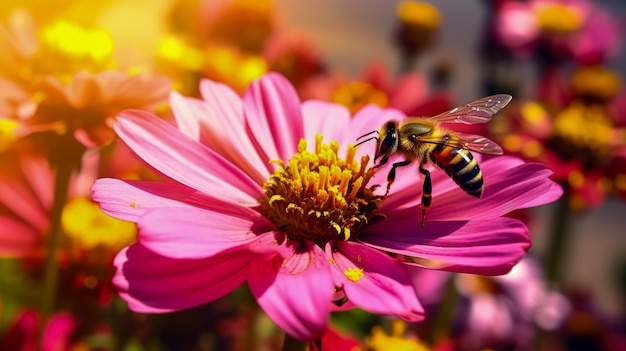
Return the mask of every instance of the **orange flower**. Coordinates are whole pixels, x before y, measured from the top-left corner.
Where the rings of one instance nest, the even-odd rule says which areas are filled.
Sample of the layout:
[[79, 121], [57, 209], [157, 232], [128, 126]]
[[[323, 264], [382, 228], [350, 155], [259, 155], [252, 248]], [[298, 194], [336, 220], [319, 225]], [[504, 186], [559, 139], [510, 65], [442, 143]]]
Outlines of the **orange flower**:
[[155, 108], [157, 104], [164, 102], [170, 90], [168, 80], [160, 77], [132, 76], [119, 72], [108, 71], [92, 75], [82, 70], [67, 84], [62, 84], [59, 80], [49, 77], [43, 80], [40, 89], [42, 99], [34, 113], [24, 122], [35, 132], [30, 135], [37, 145], [42, 147], [50, 153], [50, 157], [70, 158], [70, 155], [80, 156], [85, 148], [103, 145], [114, 139], [114, 133], [111, 127], [114, 116], [122, 110], [131, 108], [146, 109]]

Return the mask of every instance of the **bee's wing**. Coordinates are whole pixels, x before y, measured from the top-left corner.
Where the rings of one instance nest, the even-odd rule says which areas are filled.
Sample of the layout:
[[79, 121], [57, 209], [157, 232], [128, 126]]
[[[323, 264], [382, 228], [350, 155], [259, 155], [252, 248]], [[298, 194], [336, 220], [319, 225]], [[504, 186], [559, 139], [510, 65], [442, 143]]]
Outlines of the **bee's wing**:
[[439, 122], [448, 123], [458, 123], [471, 124], [488, 122], [492, 117], [495, 114], [507, 105], [511, 101], [512, 97], [511, 95], [503, 94], [498, 94], [478, 99], [448, 111], [432, 117], [430, 118]]
[[480, 135], [461, 133], [455, 133], [453, 135], [457, 137], [446, 140], [442, 140], [441, 136], [418, 137], [418, 141], [424, 143], [442, 144], [448, 146], [465, 149], [483, 154], [498, 155], [502, 155], [504, 150], [495, 142], [485, 137]]

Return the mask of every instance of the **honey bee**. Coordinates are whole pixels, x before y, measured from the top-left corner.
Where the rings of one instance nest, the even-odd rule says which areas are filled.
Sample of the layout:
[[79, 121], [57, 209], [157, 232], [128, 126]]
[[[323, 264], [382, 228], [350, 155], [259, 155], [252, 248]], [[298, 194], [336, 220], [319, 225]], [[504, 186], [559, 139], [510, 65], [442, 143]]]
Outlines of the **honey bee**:
[[511, 95], [501, 94], [486, 97], [479, 99], [432, 117], [412, 117], [402, 122], [392, 121], [385, 123], [379, 131], [373, 131], [363, 135], [357, 139], [359, 145], [370, 140], [376, 140], [377, 144], [374, 161], [381, 160], [373, 167], [377, 168], [387, 163], [390, 157], [397, 155], [403, 156], [405, 160], [393, 163], [387, 177], [386, 197], [395, 178], [397, 168], [410, 165], [414, 161], [419, 161], [419, 172], [424, 176], [422, 188], [421, 206], [422, 210], [421, 227], [424, 227], [426, 210], [431, 206], [432, 198], [432, 184], [430, 173], [425, 167], [429, 161], [444, 171], [465, 192], [477, 198], [482, 197], [484, 185], [483, 175], [477, 162], [470, 151], [493, 155], [500, 155], [504, 152], [498, 144], [484, 136], [454, 132], [441, 126], [441, 123], [461, 123], [468, 124], [485, 123], [491, 120], [492, 116], [506, 106], [512, 99]]

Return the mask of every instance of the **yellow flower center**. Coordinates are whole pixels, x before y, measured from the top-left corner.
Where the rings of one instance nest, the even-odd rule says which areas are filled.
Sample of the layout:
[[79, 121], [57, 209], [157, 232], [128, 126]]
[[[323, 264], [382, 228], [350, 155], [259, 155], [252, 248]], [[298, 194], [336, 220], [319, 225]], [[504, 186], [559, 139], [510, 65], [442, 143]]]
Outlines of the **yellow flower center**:
[[105, 214], [100, 210], [97, 204], [85, 198], [79, 197], [70, 201], [65, 207], [62, 214], [62, 222], [65, 232], [72, 243], [76, 246], [84, 250], [92, 250], [98, 247], [105, 247], [115, 251], [120, 249], [134, 241], [136, 229], [133, 223], [128, 222], [116, 219]]
[[441, 16], [439, 10], [434, 6], [426, 2], [410, 1], [401, 1], [396, 8], [397, 18], [404, 24], [410, 26], [416, 26], [428, 29], [434, 29], [438, 27], [441, 21]]
[[39, 73], [56, 75], [66, 81], [76, 72], [83, 69], [93, 72], [101, 71], [111, 67], [111, 60], [113, 48], [113, 43], [109, 33], [102, 29], [86, 29], [65, 21], [57, 21], [47, 28], [43, 28], [39, 34], [41, 46], [34, 63]]
[[[322, 247], [330, 240], [345, 240], [354, 239], [362, 229], [375, 217], [383, 216], [377, 211], [382, 201], [382, 197], [373, 194], [372, 188], [368, 188], [367, 184], [374, 174], [374, 170], [367, 167], [369, 156], [363, 156], [360, 162], [355, 161], [356, 149], [354, 145], [350, 145], [345, 160], [338, 156], [339, 143], [322, 144], [322, 136], [317, 134], [314, 152], [306, 151], [307, 145], [306, 140], [301, 140], [298, 146], [298, 151], [285, 165], [282, 161], [277, 161], [280, 166], [263, 186], [265, 190], [265, 198], [260, 201], [264, 213], [279, 229], [285, 233], [289, 241], [310, 240]], [[356, 271], [350, 275], [358, 280]]]
[[457, 284], [462, 292], [468, 295], [476, 296], [485, 295], [493, 295], [498, 293], [502, 290], [498, 283], [492, 278], [487, 276], [473, 275], [466, 274], [462, 274], [457, 276]]
[[588, 105], [575, 102], [559, 113], [555, 118], [553, 126], [553, 132], [557, 148], [567, 156], [572, 156], [577, 158], [594, 162], [601, 162], [611, 146], [611, 142], [613, 138], [613, 129], [612, 122], [604, 106], [598, 105]]
[[388, 334], [379, 326], [374, 327], [370, 336], [365, 341], [366, 349], [374, 351], [392, 350], [399, 351], [429, 351], [429, 348], [415, 339], [405, 336], [406, 332], [406, 323], [400, 320], [393, 320], [392, 322], [390, 335]]
[[591, 67], [584, 67], [577, 70], [572, 77], [572, 88], [578, 95], [595, 99], [602, 101], [607, 101], [614, 97], [621, 90], [621, 79], [618, 75], [600, 66], [595, 66]]
[[16, 121], [7, 119], [0, 119], [0, 154], [4, 151], [10, 146], [12, 142], [16, 140], [18, 137], [16, 132], [19, 127], [19, 125]]
[[385, 92], [376, 88], [370, 84], [362, 81], [355, 81], [341, 86], [334, 91], [331, 98], [333, 102], [346, 106], [353, 113], [354, 113], [363, 107], [369, 104], [374, 104], [383, 107], [387, 107], [388, 103], [388, 98]]
[[544, 121], [547, 117], [547, 113], [544, 109], [539, 103], [533, 102], [529, 102], [523, 104], [521, 112], [523, 117], [524, 117], [524, 121], [528, 122], [531, 125], [536, 124]]
[[581, 27], [583, 20], [583, 15], [579, 9], [561, 4], [552, 3], [539, 5], [534, 11], [540, 27], [546, 32], [550, 34], [556, 34], [573, 32]]

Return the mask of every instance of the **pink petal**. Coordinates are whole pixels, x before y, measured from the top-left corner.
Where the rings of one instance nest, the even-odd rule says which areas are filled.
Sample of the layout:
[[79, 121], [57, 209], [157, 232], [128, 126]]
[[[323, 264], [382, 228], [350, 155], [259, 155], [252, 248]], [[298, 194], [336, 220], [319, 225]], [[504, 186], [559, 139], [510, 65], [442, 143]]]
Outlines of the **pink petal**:
[[266, 159], [271, 160], [276, 159], [284, 161], [289, 160], [296, 151], [299, 140], [304, 137], [304, 127], [301, 112], [300, 99], [292, 84], [281, 75], [276, 73], [268, 73], [263, 77], [253, 82], [245, 93], [243, 100], [246, 121], [249, 133], [255, 140], [262, 156]]
[[246, 252], [232, 251], [207, 258], [197, 260], [191, 259], [176, 259], [160, 256], [139, 244], [134, 244], [120, 252], [115, 259], [114, 264], [117, 269], [113, 282], [122, 298], [128, 302], [129, 306], [133, 311], [149, 313], [161, 313], [185, 309], [207, 303], [224, 296], [232, 291], [243, 283], [246, 277], [246, 268], [250, 263], [252, 256]]
[[389, 102], [389, 106], [406, 112], [410, 111], [425, 100], [428, 94], [428, 83], [423, 75], [415, 73], [410, 73], [404, 75], [398, 79], [395, 85], [389, 93], [390, 98]]
[[[47, 216], [47, 204], [41, 203], [37, 189], [32, 188], [26, 179], [13, 173], [12, 167], [3, 167], [4, 169], [0, 170], [0, 204], [22, 219], [42, 227], [50, 222]], [[48, 192], [52, 193], [51, 187], [52, 181], [48, 182]], [[32, 175], [27, 174], [28, 177], [37, 178]], [[42, 177], [49, 174], [43, 173]]]
[[249, 288], [262, 308], [277, 325], [288, 334], [297, 339], [307, 341], [319, 338], [326, 329], [331, 307], [331, 302], [334, 292], [334, 287], [327, 256], [320, 248], [311, 243], [305, 243], [306, 247], [295, 248], [291, 246], [293, 255], [285, 259], [278, 255], [253, 264], [249, 266], [248, 277]]
[[67, 91], [67, 99], [74, 108], [80, 109], [91, 103], [100, 102], [102, 98], [102, 92], [94, 78], [94, 77], [85, 71], [79, 71], [74, 77], [68, 86]]
[[263, 196], [262, 188], [242, 171], [213, 151], [194, 141], [166, 122], [146, 112], [135, 110], [128, 110], [119, 114], [114, 128], [118, 134], [138, 156], [161, 173], [183, 184], [202, 191], [207, 194], [232, 202], [253, 205]]
[[245, 121], [243, 112], [243, 108], [241, 99], [230, 87], [225, 84], [205, 79], [203, 79], [200, 83], [199, 89], [202, 97], [215, 111], [219, 116], [228, 116], [228, 119], [225, 118], [225, 123], [229, 123], [231, 121], [239, 126], [243, 126]]
[[[381, 208], [382, 211], [388, 215], [402, 217], [408, 215], [401, 210], [410, 208], [411, 214], [419, 213], [421, 210], [415, 207], [420, 205], [422, 191], [423, 177], [419, 174], [417, 162], [408, 166], [397, 169], [397, 174], [396, 179], [392, 186], [388, 197]], [[444, 203], [440, 200], [440, 196], [451, 191], [460, 198], [454, 202], [460, 202], [464, 203], [472, 198], [470, 195], [465, 194], [453, 180], [441, 169], [431, 166], [430, 170], [433, 187], [433, 204], [427, 215], [427, 219], [432, 219], [432, 211], [436, 210]], [[503, 173], [510, 172], [510, 169], [517, 167], [525, 163], [518, 157], [502, 156], [481, 162], [481, 154], [474, 154], [474, 157], [478, 159], [481, 170], [485, 179], [485, 188], [490, 187], [491, 177]], [[374, 181], [377, 181], [384, 186], [386, 186], [386, 177], [391, 167], [390, 165], [386, 165], [378, 170]], [[379, 173], [385, 176], [380, 181]]]
[[15, 219], [10, 217], [6, 214], [0, 213], [0, 257], [13, 257], [36, 256], [42, 254], [43, 238], [42, 229], [32, 227], [30, 223]]
[[196, 141], [201, 142], [201, 124], [206, 115], [213, 114], [209, 106], [201, 103], [196, 103], [197, 99], [183, 97], [179, 92], [172, 92], [170, 95], [170, 104], [179, 130], [183, 133]]
[[40, 314], [36, 311], [28, 308], [17, 314], [17, 318], [12, 325], [7, 326], [3, 331], [3, 336], [0, 342], [0, 347], [4, 350], [12, 350], [27, 351], [38, 350], [40, 346], [38, 342], [39, 332], [38, 332], [40, 324], [42, 324]]
[[507, 273], [524, 255], [531, 244], [528, 235], [528, 229], [521, 221], [510, 218], [494, 218], [489, 220], [467, 221], [427, 221], [425, 228], [420, 228], [420, 219], [418, 215], [404, 219], [386, 220], [368, 227], [367, 231], [359, 236], [359, 240], [368, 245], [382, 250], [419, 259], [427, 259], [420, 266], [458, 272], [488, 275], [497, 275]]
[[[335, 281], [335, 285], [343, 287], [346, 297], [356, 306], [373, 313], [394, 315], [412, 321], [423, 320], [424, 311], [418, 300], [409, 277], [398, 262], [382, 252], [357, 243], [340, 241], [335, 243], [337, 250], [330, 253], [333, 262], [332, 271]], [[363, 275], [359, 280], [355, 281], [348, 279], [345, 272], [352, 269], [363, 270]]]
[[[21, 169], [22, 173], [26, 178], [41, 207], [46, 210], [45, 212], [50, 209], [52, 205], [54, 192], [50, 190], [53, 186], [54, 180], [54, 173], [47, 160], [42, 157], [35, 157], [30, 155], [27, 157], [21, 157], [20, 160]], [[33, 220], [32, 216], [27, 218]]]
[[137, 222], [139, 217], [151, 209], [163, 207], [194, 207], [218, 210], [231, 206], [229, 203], [210, 197], [199, 191], [180, 184], [163, 182], [145, 181], [123, 180], [108, 178], [100, 178], [92, 185], [92, 199], [99, 203], [101, 209], [106, 213], [117, 218], [128, 221]]
[[[482, 198], [478, 199], [467, 194], [442, 171], [438, 169], [431, 170], [433, 182], [433, 196], [431, 208], [427, 211], [426, 220], [468, 220], [487, 219], [501, 216], [514, 210], [548, 203], [558, 198], [559, 191], [554, 182], [548, 178], [552, 172], [544, 166], [536, 163], [523, 163], [519, 158], [502, 156], [480, 163], [484, 178], [485, 186]], [[420, 208], [422, 179], [416, 177], [416, 184], [408, 184], [400, 180], [400, 176], [407, 177], [412, 175], [398, 173], [389, 196], [381, 208], [389, 219], [401, 218], [422, 213]], [[409, 185], [409, 189], [403, 189], [405, 185]]]
[[239, 206], [229, 206], [219, 210], [214, 210], [191, 208], [159, 208], [151, 210], [139, 218], [138, 225], [139, 230], [138, 241], [148, 249], [160, 255], [172, 258], [198, 259], [208, 257], [228, 250], [241, 248], [250, 245], [262, 246], [267, 245], [276, 246], [272, 235], [257, 235], [273, 230], [273, 225], [268, 220], [255, 210]]
[[543, 165], [535, 163], [526, 163], [512, 169], [495, 174], [491, 172], [485, 175], [485, 190], [481, 199], [477, 199], [465, 194], [459, 189], [454, 189], [433, 198], [433, 206], [431, 211], [427, 212], [427, 218], [434, 220], [444, 219], [449, 220], [468, 219], [472, 220], [487, 219], [501, 216], [516, 209], [524, 207], [526, 203], [544, 204], [554, 200], [554, 192], [549, 192], [555, 183], [548, 178], [553, 172]]
[[42, 351], [54, 351], [71, 349], [70, 344], [71, 337], [77, 326], [76, 318], [71, 313], [57, 313], [50, 318], [44, 329], [42, 347], [43, 345]]
[[[383, 109], [374, 105], [369, 105], [356, 112], [346, 130], [341, 132], [342, 137], [339, 141], [341, 145], [341, 151], [340, 156], [344, 154], [349, 143], [358, 143], [357, 139], [362, 136], [373, 131], [378, 131], [384, 123], [390, 120], [402, 120], [407, 117], [401, 111], [393, 109]], [[373, 140], [360, 145], [357, 155], [360, 156], [366, 154], [370, 154], [372, 163], [376, 147], [376, 141]]]
[[186, 98], [174, 92], [171, 96], [170, 103], [175, 115], [178, 126], [182, 131], [193, 139], [210, 148], [224, 157], [243, 171], [258, 184], [262, 184], [269, 178], [271, 165], [268, 159], [262, 159], [258, 154], [246, 130], [245, 125], [234, 116], [218, 114], [214, 107], [204, 101], [192, 98]]
[[414, 265], [408, 265], [404, 264], [404, 269], [410, 277], [418, 297], [425, 305], [429, 305], [437, 303], [441, 301], [445, 293], [446, 283], [454, 276], [449, 272], [422, 268]]
[[561, 186], [557, 183], [553, 181], [549, 190], [540, 197], [525, 203], [519, 208], [529, 208], [544, 205], [555, 201], [559, 199], [563, 194], [563, 190]]
[[347, 130], [350, 119], [350, 115], [349, 111], [346, 107], [331, 103], [312, 100], [302, 103], [302, 113], [304, 121], [304, 136], [310, 146], [315, 145], [315, 137], [318, 132], [324, 137], [324, 142], [328, 143], [335, 140], [341, 140], [341, 134]]

